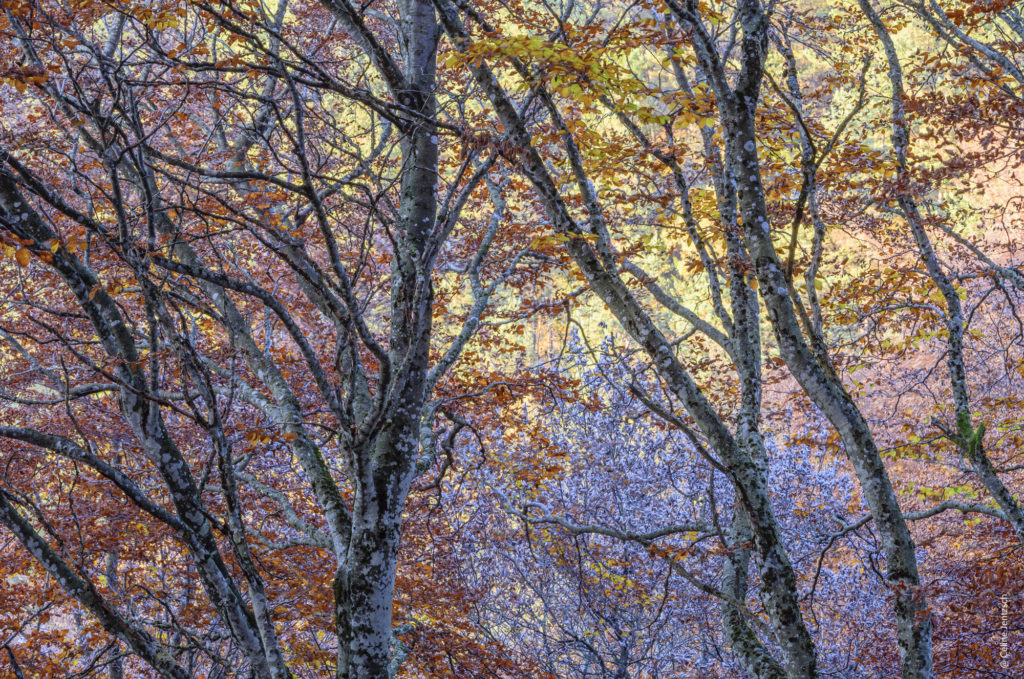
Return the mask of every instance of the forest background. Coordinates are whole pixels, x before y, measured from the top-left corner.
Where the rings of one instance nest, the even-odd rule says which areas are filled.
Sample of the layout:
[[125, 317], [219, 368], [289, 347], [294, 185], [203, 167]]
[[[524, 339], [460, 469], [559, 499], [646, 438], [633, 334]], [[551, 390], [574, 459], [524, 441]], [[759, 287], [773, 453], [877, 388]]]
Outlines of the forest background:
[[533, 677], [606, 678], [1018, 677], [1024, 663], [1022, 401], [1023, 397], [1024, 5], [1006, 0], [787, 1], [605, 0], [149, 0], [3, 0], [0, 30], [0, 672], [4, 677], [251, 678]]

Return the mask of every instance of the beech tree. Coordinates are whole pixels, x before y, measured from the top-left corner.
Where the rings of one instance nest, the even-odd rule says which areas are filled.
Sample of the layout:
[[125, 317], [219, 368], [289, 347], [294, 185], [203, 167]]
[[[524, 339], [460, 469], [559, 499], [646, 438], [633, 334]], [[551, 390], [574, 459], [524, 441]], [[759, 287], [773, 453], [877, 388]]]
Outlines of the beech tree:
[[0, 128], [0, 552], [0, 641], [13, 676], [204, 677], [635, 677], [1004, 676], [1019, 651], [1001, 639], [1019, 631], [1019, 552], [1024, 526], [1020, 500], [1024, 269], [1019, 255], [1023, 27], [1019, 2], [861, 1], [830, 5], [752, 0], [374, 0], [159, 0], [141, 3], [7, 1], [0, 22], [3, 124]]
[[[888, 584], [892, 593], [902, 676], [932, 676], [932, 622], [920, 576], [915, 545], [872, 429], [833, 364], [815, 292], [826, 226], [816, 217], [817, 170], [860, 108], [859, 101], [819, 151], [802, 111], [798, 76], [786, 26], [794, 14], [782, 15], [782, 26], [773, 25], [773, 9], [751, 1], [719, 9], [666, 1], [667, 21], [644, 6], [623, 11], [613, 31], [621, 27], [634, 9], [641, 17], [623, 31], [648, 29], [647, 38], [667, 45], [676, 88], [669, 93], [646, 82], [623, 86], [634, 74], [572, 60], [574, 52], [612, 41], [567, 27], [577, 6], [566, 5], [563, 15], [549, 10], [549, 42], [554, 46], [535, 49], [489, 38], [501, 28], [465, 4], [451, 3], [443, 14], [446, 30], [461, 50], [502, 125], [522, 149], [522, 170], [534, 186], [545, 216], [596, 294], [640, 348], [729, 474], [753, 531], [766, 609], [784, 659], [777, 662], [741, 621], [726, 626], [734, 652], [743, 657], [746, 670], [756, 676], [816, 676], [817, 655], [795, 594], [795, 577], [765, 487], [763, 437], [759, 431], [761, 376], [759, 304], [763, 304], [777, 352], [806, 397], [833, 426], [860, 481], [860, 490], [883, 544]], [[713, 324], [665, 293], [614, 242], [629, 239], [607, 212], [594, 179], [607, 179], [607, 167], [587, 156], [587, 139], [580, 131], [579, 97], [561, 99], [573, 87], [594, 91], [588, 100], [600, 102], [647, 154], [657, 159], [674, 182], [692, 247], [699, 253], [716, 319]], [[788, 256], [778, 252], [767, 185], [772, 170], [761, 161], [759, 147], [778, 148], [760, 127], [761, 97], [773, 41], [777, 41], [786, 72], [786, 89], [774, 87], [798, 124], [799, 191], [792, 203]], [[745, 398], [734, 416], [718, 413], [673, 350], [674, 344], [627, 282], [626, 274], [635, 277], [659, 304], [683, 317], [694, 329], [720, 342], [734, 363]], [[674, 136], [675, 124], [699, 121], [703, 146], [700, 162], [712, 179], [720, 238], [726, 248], [729, 312], [725, 312], [717, 263], [706, 253], [707, 234], [687, 218], [687, 195], [697, 181], [688, 180]], [[544, 110], [550, 142], [564, 163], [563, 174], [553, 173], [534, 141], [537, 136], [518, 113], [513, 92], [505, 83], [517, 77]], [[898, 67], [890, 44], [886, 50], [893, 95], [893, 150], [897, 181], [906, 181], [906, 142]], [[805, 210], [816, 223], [804, 297], [796, 290], [794, 258]], [[961, 395], [956, 438], [967, 451], [977, 451], [978, 430], [973, 430]], [[949, 369], [956, 393], [965, 391], [956, 349], [958, 330], [951, 335]], [[613, 97], [623, 90], [657, 99], [652, 108], [618, 102]], [[860, 3], [863, 15], [885, 45], [887, 33], [870, 4]], [[897, 190], [897, 203], [910, 222], [916, 217], [905, 187]], [[948, 327], [961, 323], [949, 286], [945, 285]], [[982, 474], [1013, 513], [1013, 503], [993, 473]], [[920, 252], [929, 263], [928, 241], [919, 222], [912, 230]], [[509, 76], [490, 64], [504, 57], [512, 63]], [[943, 290], [942, 273], [930, 262], [931, 279]], [[598, 5], [592, 14], [576, 14], [585, 26], [601, 13]], [[662, 125], [664, 130], [646, 132], [642, 123]], [[688, 58], [676, 56], [682, 46], [692, 53]], [[698, 97], [691, 82], [703, 86]]]
[[[403, 511], [413, 478], [431, 467], [437, 451], [430, 431], [443, 410], [433, 392], [475, 333], [491, 292], [517, 268], [517, 255], [495, 267], [491, 253], [502, 208], [501, 187], [487, 179], [495, 154], [476, 149], [440, 170], [436, 50], [440, 33], [429, 1], [396, 4], [393, 16], [366, 17], [346, 1], [319, 6], [85, 5], [70, 13], [59, 3], [26, 3], [6, 8], [4, 57], [17, 64], [18, 107], [9, 109], [0, 176], [0, 223], [14, 256], [7, 268], [4, 329], [7, 408], [1, 433], [14, 453], [0, 497], [2, 523], [53, 580], [117, 642], [105, 648], [119, 665], [125, 652], [164, 677], [244, 675], [289, 678], [291, 656], [262, 561], [268, 551], [311, 545], [329, 565], [338, 677], [391, 677], [393, 587]], [[90, 522], [101, 522], [107, 493], [144, 514], [178, 590], [194, 577], [207, 599], [189, 613], [154, 593], [125, 561], [142, 565], [154, 555], [121, 555], [115, 531], [82, 528], [76, 512], [89, 505]], [[472, 283], [472, 299], [455, 332], [439, 339], [433, 329], [439, 266]], [[61, 497], [67, 474], [89, 476], [90, 498]], [[52, 516], [65, 502], [78, 529], [71, 545]]]

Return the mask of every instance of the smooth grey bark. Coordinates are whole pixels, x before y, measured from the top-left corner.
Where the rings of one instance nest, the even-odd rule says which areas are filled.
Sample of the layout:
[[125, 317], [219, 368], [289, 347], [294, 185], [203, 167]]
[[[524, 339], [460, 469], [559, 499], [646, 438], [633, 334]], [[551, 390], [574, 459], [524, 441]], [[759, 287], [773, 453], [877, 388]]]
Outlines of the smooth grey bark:
[[[237, 504], [237, 484], [234, 479], [233, 466], [216, 407], [209, 407], [212, 423], [207, 428], [226, 492], [230, 545], [242, 568], [252, 610], [245, 607], [238, 587], [225, 572], [213, 577], [206, 574], [206, 561], [220, 561], [213, 539], [207, 539], [196, 557], [202, 565], [198, 570], [208, 590], [212, 587], [237, 601], [231, 608], [218, 603], [218, 597], [212, 597], [220, 615], [231, 615], [227, 622], [232, 635], [259, 676], [290, 677], [278, 644], [262, 580], [250, 555], [240, 510]], [[137, 194], [141, 205], [145, 206], [147, 220], [159, 232], [171, 236], [177, 232], [163, 210], [163, 201], [146, 148], [141, 146], [135, 153], [124, 153], [117, 142], [93, 135], [82, 125], [82, 137], [88, 146], [106, 161], [113, 186], [121, 246], [127, 246], [128, 227], [121, 185], [125, 183]], [[125, 410], [126, 418], [145, 448], [162, 451], [149, 454], [157, 465], [176, 463], [175, 477], [188, 478], [188, 466], [177, 451], [172, 437], [163, 425], [159, 406], [148, 402], [148, 394], [137, 385], [144, 383], [141, 370], [134, 368], [136, 380], [127, 384], [128, 396], [122, 386], [122, 403], [142, 401], [152, 414], [142, 417]], [[154, 287], [144, 274], [140, 259], [133, 255], [130, 260], [139, 276], [150, 310], [150, 338], [155, 344], [160, 334], [158, 316], [167, 332], [167, 339], [203, 392], [203, 400], [210, 405], [215, 401], [197, 364], [196, 350], [171, 332], [164, 301], [154, 294]], [[221, 287], [203, 279], [201, 285], [222, 312], [235, 335], [249, 341], [249, 364], [257, 374], [274, 374], [258, 351], [253, 351], [248, 327]], [[7, 157], [8, 164], [17, 172], [16, 178], [42, 200], [95, 233], [103, 233], [103, 227], [84, 215], [79, 214], [57, 194], [38, 181], [13, 158]], [[307, 471], [333, 525], [337, 523], [338, 509], [345, 510], [334, 487], [333, 503], [318, 480], [323, 478], [327, 468], [302, 455], [304, 437], [300, 437], [297, 446], [300, 460], [305, 460]], [[125, 127], [140, 138], [144, 137], [139, 117], [140, 105], [132, 88], [126, 87], [120, 93], [124, 99], [121, 111]], [[186, 506], [192, 516], [202, 516], [203, 503], [193, 482], [172, 490], [177, 512]], [[125, 21], [123, 16], [116, 15], [115, 28], [95, 65], [109, 79], [113, 79], [110, 61], [118, 47]], [[188, 532], [189, 521], [160, 515], [154, 512], [114, 476], [97, 466], [94, 458], [91, 465], [120, 486], [138, 505], [180, 532]], [[173, 248], [174, 255], [195, 267], [200, 260], [190, 246], [180, 241]], [[76, 104], [64, 92], [48, 85], [47, 92], [65, 112], [75, 110]], [[127, 333], [113, 355], [127, 360], [136, 352]], [[39, 62], [22, 27], [16, 23], [15, 27], [30, 59]], [[289, 414], [289, 424], [293, 429], [302, 418], [296, 406]], [[68, 440], [56, 447], [33, 441], [55, 452], [74, 446]], [[287, 3], [281, 2], [275, 21], [279, 30]], [[111, 300], [100, 289], [95, 303], [108, 306]], [[90, 271], [85, 281], [95, 289], [97, 282]], [[271, 387], [279, 402], [285, 399], [280, 388]], [[57, 255], [78, 261], [68, 253], [62, 251]], [[141, 426], [150, 421], [155, 434]], [[98, 325], [97, 330], [102, 337], [104, 330]], [[289, 403], [283, 403], [281, 408], [287, 411]]]
[[[900, 4], [911, 9], [935, 31], [936, 35], [951, 46], [966, 53], [967, 59], [983, 73], [991, 73], [996, 69], [1013, 77], [1019, 85], [1024, 85], [1024, 73], [1013, 59], [1012, 48], [1013, 40], [1003, 40], [1004, 49], [1010, 56], [1000, 51], [998, 42], [987, 43], [972, 36], [948, 16], [942, 6], [935, 0], [900, 0]], [[997, 18], [1005, 27], [997, 27], [996, 35], [1008, 35], [1007, 29], [1015, 33], [1019, 41], [1024, 41], [1024, 21], [1022, 21], [1019, 7], [1011, 3], [992, 16], [993, 24]], [[1014, 92], [1008, 84], [1000, 84], [1000, 90], [1019, 100], [1021, 95]]]
[[[748, 622], [743, 612], [729, 602], [724, 602], [722, 608], [722, 619], [733, 653], [737, 655], [744, 668], [756, 679], [783, 679], [787, 676], [785, 670], [765, 648]], [[743, 601], [747, 598], [750, 551], [745, 545], [753, 539], [749, 516], [737, 505], [729, 528], [728, 545], [730, 552], [726, 556], [723, 571], [722, 589], [736, 600]]]
[[189, 674], [164, 652], [162, 646], [148, 633], [135, 627], [108, 604], [89, 581], [79, 577], [71, 567], [59, 556], [18, 511], [7, 491], [0, 489], [0, 521], [64, 589], [84, 608], [89, 611], [108, 632], [123, 641], [164, 679], [190, 679]]

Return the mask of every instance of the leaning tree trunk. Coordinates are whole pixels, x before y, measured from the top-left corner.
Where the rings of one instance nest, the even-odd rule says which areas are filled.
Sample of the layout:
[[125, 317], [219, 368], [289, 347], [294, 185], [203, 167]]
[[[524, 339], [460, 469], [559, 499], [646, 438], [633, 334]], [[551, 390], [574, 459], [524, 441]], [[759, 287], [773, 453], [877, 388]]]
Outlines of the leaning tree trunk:
[[[513, 141], [520, 147], [523, 172], [533, 185], [548, 218], [556, 232], [567, 237], [566, 248], [586, 278], [591, 290], [602, 300], [627, 333], [641, 346], [674, 395], [679, 399], [730, 472], [742, 509], [750, 519], [764, 591], [765, 606], [785, 657], [785, 675], [794, 679], [812, 679], [817, 676], [817, 659], [814, 644], [800, 610], [795, 573], [787, 554], [771, 503], [763, 467], [758, 460], [765, 454], [756, 423], [760, 400], [759, 339], [755, 299], [738, 302], [735, 311], [739, 323], [737, 345], [752, 364], [739, 367], [745, 382], [744, 397], [747, 423], [740, 424], [740, 439], [732, 434], [696, 382], [674, 355], [673, 346], [619, 276], [598, 200], [587, 179], [578, 151], [566, 132], [566, 147], [576, 180], [590, 214], [590, 226], [597, 242], [595, 247], [573, 218], [559, 189], [531, 141], [527, 127], [489, 66], [481, 62], [472, 68], [475, 79], [496, 110], [497, 116]], [[469, 39], [453, 3], [443, 3], [445, 28], [461, 50], [468, 46]], [[758, 677], [776, 676], [761, 670], [769, 665], [766, 652], [747, 668]], [[546, 92], [539, 85], [537, 89], [557, 127], [565, 127]], [[754, 635], [747, 635], [740, 642], [752, 648], [759, 643]], [[747, 286], [735, 294], [753, 293]], [[740, 659], [745, 662], [754, 656], [753, 651]]]
[[915, 546], [869, 426], [848, 392], [821, 356], [817, 356], [805, 338], [791, 298], [791, 290], [772, 241], [766, 201], [760, 175], [755, 118], [768, 34], [768, 18], [758, 0], [743, 0], [738, 9], [743, 31], [743, 68], [735, 89], [728, 86], [716, 54], [697, 46], [698, 57], [708, 72], [718, 71], [715, 88], [721, 112], [728, 151], [737, 161], [736, 183], [745, 236], [781, 356], [804, 391], [836, 428], [857, 474], [861, 489], [879, 532], [886, 557], [887, 580], [894, 596], [902, 678], [924, 679], [932, 676], [932, 624], [919, 576]]

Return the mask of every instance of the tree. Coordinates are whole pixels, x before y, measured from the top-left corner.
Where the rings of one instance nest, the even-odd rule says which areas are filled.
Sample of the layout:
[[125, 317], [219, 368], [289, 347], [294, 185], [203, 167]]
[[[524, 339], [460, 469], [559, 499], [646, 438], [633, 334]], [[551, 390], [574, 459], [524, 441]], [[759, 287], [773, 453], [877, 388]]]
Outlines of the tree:
[[[0, 595], [0, 627], [13, 671], [44, 676], [59, 665], [112, 677], [668, 676], [687, 672], [795, 679], [828, 675], [929, 677], [966, 671], [957, 653], [983, 644], [935, 622], [984, 619], [963, 597], [991, 607], [1009, 590], [1024, 524], [1018, 499], [1024, 278], [1014, 240], [1020, 209], [982, 203], [1003, 159], [1020, 160], [1020, 9], [1009, 3], [851, 2], [825, 8], [798, 2], [452, 0], [102, 3], [8, 2], [0, 26], [5, 98], [0, 148], [1, 515], [7, 540], [0, 571], [17, 590]], [[837, 639], [866, 638], [858, 616], [885, 631], [848, 655]], [[996, 558], [1003, 562], [991, 578], [966, 574]], [[995, 654], [969, 671], [997, 672]]]
[[[725, 473], [708, 463], [679, 429], [661, 420], [623, 387], [631, 378], [621, 355], [603, 351], [592, 357], [584, 351], [567, 358], [562, 368], [581, 372], [579, 391], [591, 397], [585, 402], [565, 401], [535, 405], [528, 424], [514, 425], [490, 453], [506, 472], [485, 477], [485, 484], [496, 489], [513, 525], [471, 548], [482, 566], [471, 573], [502, 593], [481, 614], [512, 648], [530, 648], [556, 676], [637, 677], [733, 676], [744, 669], [727, 633], [735, 615], [766, 637], [765, 653], [781, 653], [772, 637], [758, 572], [748, 573], [751, 547], [735, 540], [732, 517], [741, 511]], [[855, 481], [824, 453], [817, 457], [801, 445], [783, 448], [768, 440], [770, 500], [780, 520], [780, 531], [798, 569], [798, 586], [824, 671], [859, 677], [858, 660], [845, 652], [849, 640], [862, 636], [861, 621], [889, 624], [882, 587], [862, 565], [880, 556], [870, 542], [827, 553], [834, 542], [835, 520], [854, 521], [865, 509], [851, 498]], [[551, 452], [544, 457], [563, 469], [562, 473], [533, 474], [530, 465], [541, 442]]]
[[[932, 624], [920, 576], [915, 545], [871, 427], [833, 365], [814, 292], [822, 249], [823, 228], [817, 224], [807, 282], [808, 310], [794, 283], [794, 257], [804, 210], [816, 212], [817, 168], [838, 141], [851, 118], [843, 119], [820, 157], [798, 102], [799, 84], [785, 29], [772, 25], [773, 12], [756, 2], [738, 2], [733, 10], [689, 3], [665, 2], [669, 22], [663, 41], [690, 49], [691, 58], [668, 57], [678, 88], [667, 93], [631, 73], [617, 71], [621, 79], [641, 81], [623, 86], [591, 63], [574, 63], [572, 53], [590, 44], [612, 45], [611, 34], [598, 39], [570, 25], [575, 5], [548, 16], [549, 43], [523, 47], [514, 40], [495, 44], [490, 37], [502, 30], [481, 12], [453, 1], [442, 14], [445, 28], [465, 57], [501, 123], [521, 148], [523, 172], [534, 185], [546, 217], [592, 288], [647, 358], [730, 473], [751, 520], [775, 634], [783, 635], [784, 669], [791, 676], [815, 676], [816, 654], [794, 595], [795, 579], [763, 486], [763, 444], [759, 444], [760, 372], [758, 306], [749, 277], [756, 276], [757, 297], [764, 306], [778, 353], [806, 396], [833, 425], [855, 470], [885, 550], [887, 577], [893, 595], [903, 677], [932, 676]], [[716, 327], [654, 287], [616, 242], [630, 237], [616, 229], [593, 179], [605, 176], [593, 146], [581, 132], [580, 96], [574, 98], [572, 87], [590, 89], [589, 101], [599, 101], [646, 152], [661, 162], [683, 197], [691, 190], [679, 159], [685, 148], [673, 135], [677, 121], [707, 129], [705, 107], [710, 106], [717, 135], [705, 132], [701, 160], [714, 181], [719, 239], [726, 243], [732, 317], [723, 314], [717, 280], [710, 281], [710, 297], [723, 328]], [[624, 279], [625, 272], [638, 277], [658, 303], [678, 313], [697, 330], [740, 348], [731, 355], [748, 398], [736, 417], [734, 435], [680, 362], [669, 339]], [[791, 220], [788, 258], [779, 255], [772, 226], [779, 214], [771, 208], [782, 198], [765, 190], [774, 168], [762, 161], [759, 149], [777, 150], [780, 139], [765, 130], [760, 102], [774, 36], [786, 61], [788, 94], [775, 87], [800, 125], [799, 145], [802, 177]], [[508, 81], [515, 78], [541, 104], [552, 141], [541, 155], [529, 123], [520, 116]], [[783, 668], [761, 649], [755, 637], [736, 629], [731, 641], [752, 675], [778, 677]], [[661, 29], [662, 19], [643, 6], [623, 12], [611, 30]], [[612, 94], [623, 90], [655, 99], [654, 111], [616, 102]], [[691, 242], [701, 255], [701, 268], [711, 272], [705, 248], [707, 237], [691, 227]], [[565, 166], [563, 174], [554, 173], [544, 161], [554, 143]], [[599, 24], [601, 6], [575, 14], [584, 25]], [[895, 164], [905, 170], [899, 128], [896, 121]], [[512, 72], [506, 76], [487, 59], [509, 58]], [[894, 79], [894, 105], [900, 107], [899, 83]], [[625, 52], [639, 43], [623, 38]], [[704, 87], [697, 98], [691, 81]], [[871, 6], [861, 4], [871, 23]], [[958, 437], [969, 441], [966, 427]], [[743, 635], [751, 651], [744, 653]], [[783, 23], [795, 14], [783, 13]]]
[[[281, 628], [277, 586], [266, 581], [275, 553], [306, 545], [334, 571], [330, 605], [339, 677], [391, 677], [392, 603], [403, 510], [414, 478], [433, 465], [431, 429], [443, 406], [433, 393], [475, 333], [491, 293], [518, 265], [493, 261], [490, 253], [515, 241], [497, 235], [502, 189], [486, 178], [496, 158], [486, 148], [440, 159], [439, 136], [452, 127], [439, 119], [435, 59], [439, 30], [429, 1], [398, 2], [391, 16], [366, 17], [346, 1], [318, 5], [85, 4], [68, 13], [59, 3], [23, 3], [5, 8], [4, 49], [18, 96], [9, 108], [0, 176], [0, 224], [14, 256], [6, 262], [4, 436], [9, 464], [0, 500], [2, 523], [75, 604], [117, 642], [105, 645], [111, 663], [127, 654], [166, 678], [240, 673], [260, 677], [295, 676], [294, 634]], [[437, 342], [435, 283], [442, 270], [473, 284], [471, 300], [446, 344]], [[111, 500], [147, 536], [149, 545], [123, 549], [109, 516]], [[203, 585], [182, 605], [163, 598], [143, 571], [159, 548], [167, 570], [158, 576], [172, 592]]]

